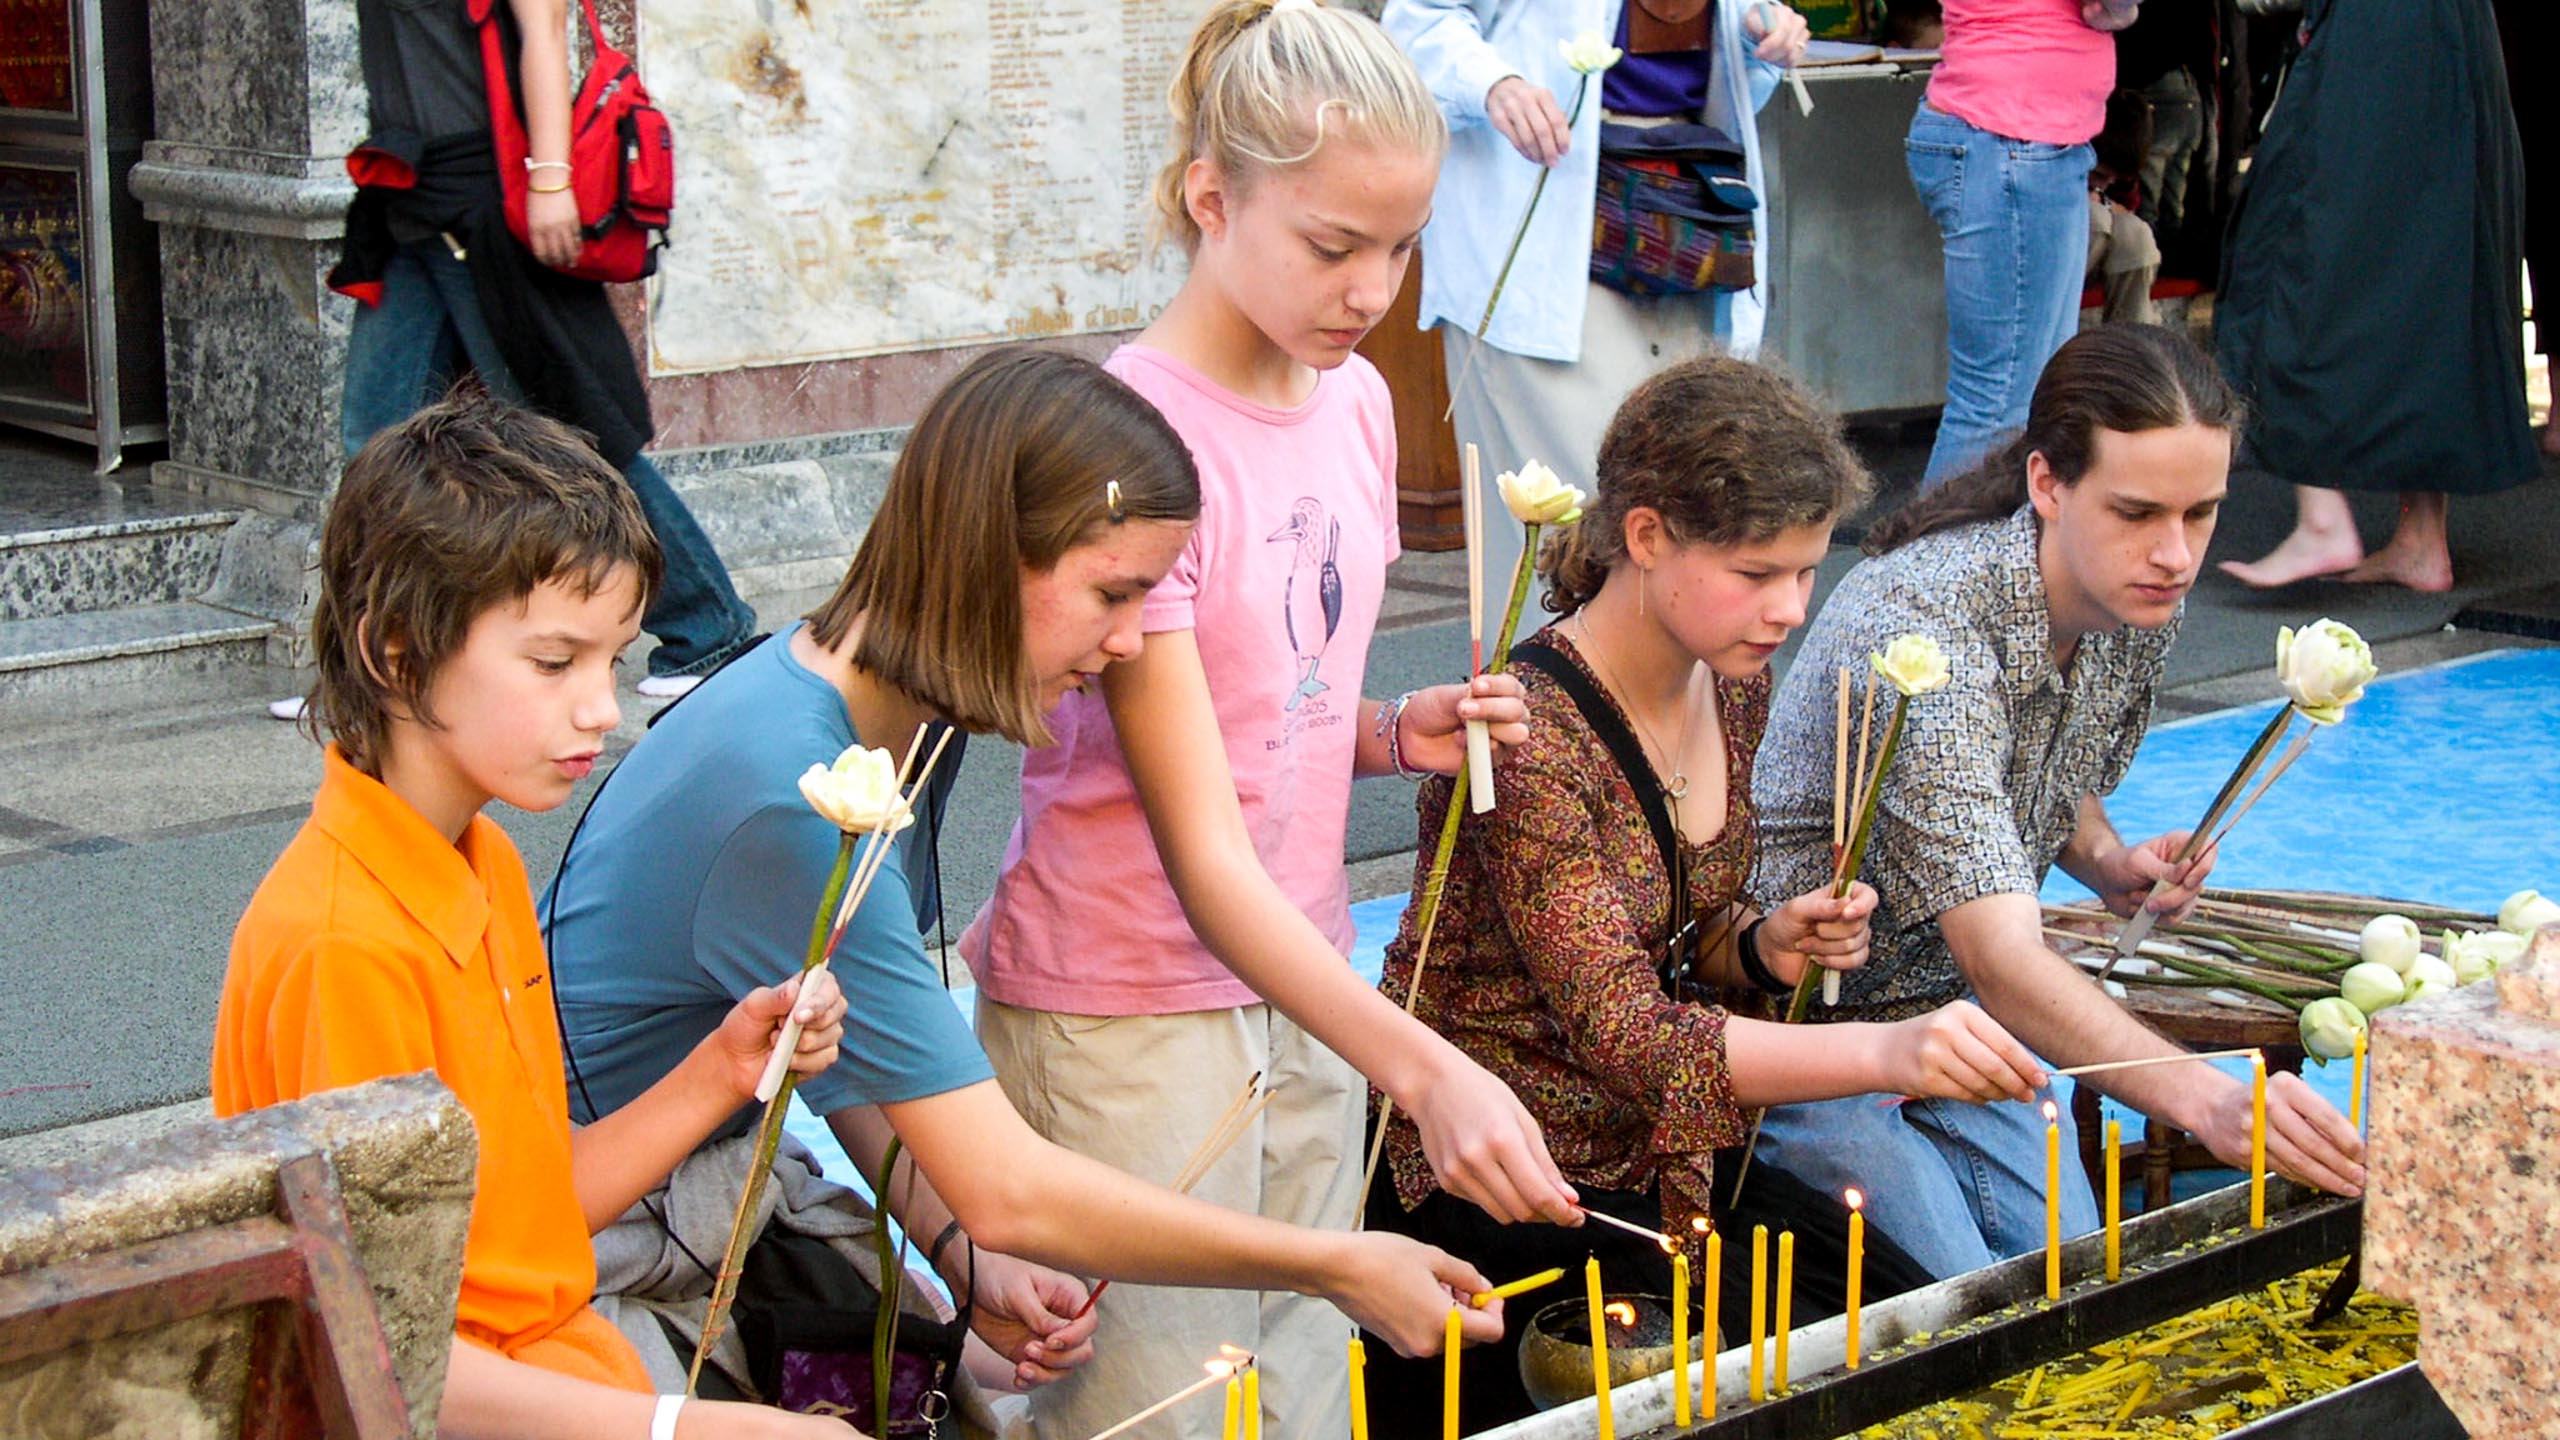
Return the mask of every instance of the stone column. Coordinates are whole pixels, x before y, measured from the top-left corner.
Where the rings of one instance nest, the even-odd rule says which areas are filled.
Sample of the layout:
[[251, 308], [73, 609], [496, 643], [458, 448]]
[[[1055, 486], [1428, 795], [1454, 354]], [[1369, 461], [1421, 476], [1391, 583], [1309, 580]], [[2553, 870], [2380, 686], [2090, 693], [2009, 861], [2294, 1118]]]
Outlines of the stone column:
[[2537, 933], [2529, 952], [2487, 984], [2473, 983], [2439, 1000], [2390, 1009], [2375, 1018], [2370, 1056], [2370, 1122], [2365, 1229], [2365, 1279], [2373, 1290], [2416, 1306], [2420, 1317], [2419, 1357], [2424, 1373], [2470, 1434], [2481, 1437], [2549, 1436], [2560, 1405], [2560, 1350], [2549, 1331], [2560, 1306], [2560, 1057], [2560, 925]]
[[339, 392], [353, 303], [328, 291], [322, 279], [335, 259], [351, 189], [342, 157], [362, 137], [365, 115], [354, 0], [192, 0], [151, 6], [156, 131], [129, 183], [159, 228], [165, 301], [170, 458], [154, 467], [154, 482], [242, 506], [251, 513], [231, 532], [209, 601], [283, 623], [270, 657], [283, 664], [304, 659], [310, 599], [305, 584], [317, 527], [340, 471]]

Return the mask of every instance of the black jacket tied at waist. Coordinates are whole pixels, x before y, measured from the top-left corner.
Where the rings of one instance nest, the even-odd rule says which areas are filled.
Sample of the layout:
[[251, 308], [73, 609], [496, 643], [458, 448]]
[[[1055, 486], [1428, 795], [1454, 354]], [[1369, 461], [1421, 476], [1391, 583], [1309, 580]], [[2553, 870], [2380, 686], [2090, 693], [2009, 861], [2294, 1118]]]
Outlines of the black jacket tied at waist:
[[589, 432], [605, 460], [625, 469], [654, 435], [646, 394], [626, 337], [600, 284], [560, 274], [539, 262], [507, 229], [489, 135], [482, 131], [420, 141], [411, 133], [378, 131], [348, 157], [359, 188], [348, 212], [342, 255], [328, 277], [329, 286], [368, 305], [380, 303], [383, 276], [403, 234], [439, 233], [460, 246], [487, 324], [520, 392], [536, 410]]

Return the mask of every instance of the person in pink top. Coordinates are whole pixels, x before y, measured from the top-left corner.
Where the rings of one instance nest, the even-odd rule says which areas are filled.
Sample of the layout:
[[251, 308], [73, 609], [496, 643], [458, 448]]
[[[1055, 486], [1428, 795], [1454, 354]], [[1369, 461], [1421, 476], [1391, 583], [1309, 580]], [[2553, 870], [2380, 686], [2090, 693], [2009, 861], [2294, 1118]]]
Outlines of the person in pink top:
[[[1382, 377], [1352, 349], [1390, 306], [1427, 217], [1447, 131], [1428, 89], [1374, 22], [1303, 0], [1223, 0], [1200, 25], [1172, 87], [1177, 150], [1154, 189], [1166, 226], [1192, 256], [1188, 280], [1163, 315], [1106, 367], [1159, 407], [1195, 455], [1204, 496], [1200, 527], [1144, 608], [1145, 652], [1110, 669], [1094, 693], [1070, 695], [1048, 721], [1058, 743], [1027, 757], [1019, 821], [992, 899], [961, 940], [981, 988], [979, 1035], [1020, 1113], [1050, 1140], [1146, 1178], [1171, 1179], [1256, 1072], [1274, 1098], [1193, 1193], [1230, 1208], [1322, 1227], [1347, 1228], [1356, 1213], [1368, 1079], [1418, 1122], [1441, 1186], [1508, 1221], [1581, 1217], [1528, 1112], [1500, 1082], [1360, 979], [1344, 960], [1353, 938], [1343, 858], [1354, 775], [1456, 771], [1465, 719], [1487, 720], [1499, 745], [1527, 739], [1519, 682], [1494, 676], [1379, 701], [1363, 698], [1364, 663], [1397, 543], [1391, 401]], [[1030, 1397], [1037, 1435], [1078, 1440], [1189, 1381], [1219, 1342], [1258, 1354], [1264, 1429], [1275, 1435], [1339, 1435], [1347, 1429], [1346, 1319], [1323, 1300], [1123, 1286], [1100, 1298], [1093, 1362]], [[1216, 1406], [1167, 1415], [1165, 1434], [1215, 1436]]]
[[1947, 401], [1922, 485], [1932, 486], [1966, 469], [2025, 422], [2029, 398], [2045, 363], [2076, 330], [2088, 250], [2087, 181], [2116, 68], [2112, 32], [2133, 23], [2140, 0], [1945, 0], [1942, 55], [1906, 136], [1906, 168], [1942, 235], [1949, 364]]

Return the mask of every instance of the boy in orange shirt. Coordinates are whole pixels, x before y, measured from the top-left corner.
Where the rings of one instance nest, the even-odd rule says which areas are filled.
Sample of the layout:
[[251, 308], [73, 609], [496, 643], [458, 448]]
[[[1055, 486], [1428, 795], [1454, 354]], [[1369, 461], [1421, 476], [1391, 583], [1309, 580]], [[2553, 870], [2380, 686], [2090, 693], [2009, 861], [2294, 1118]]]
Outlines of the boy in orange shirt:
[[588, 1304], [595, 1280], [590, 1235], [620, 1215], [750, 1097], [782, 1019], [796, 1005], [804, 1027], [791, 1068], [815, 1074], [834, 1062], [844, 1000], [826, 971], [749, 994], [679, 1067], [631, 1104], [581, 1130], [569, 1125], [559, 1038], [527, 875], [505, 831], [479, 811], [493, 798], [536, 812], [562, 804], [619, 721], [613, 673], [660, 574], [660, 551], [630, 491], [574, 431], [481, 395], [451, 398], [378, 435], [350, 463], [323, 533], [312, 719], [331, 740], [312, 814], [264, 879], [236, 931], [213, 1046], [213, 1103], [225, 1115], [383, 1076], [433, 1069], [476, 1121], [479, 1148], [476, 1190], [439, 1426], [444, 1435], [668, 1440], [751, 1435], [848, 1436], [839, 1421], [652, 1395], [638, 1355]]

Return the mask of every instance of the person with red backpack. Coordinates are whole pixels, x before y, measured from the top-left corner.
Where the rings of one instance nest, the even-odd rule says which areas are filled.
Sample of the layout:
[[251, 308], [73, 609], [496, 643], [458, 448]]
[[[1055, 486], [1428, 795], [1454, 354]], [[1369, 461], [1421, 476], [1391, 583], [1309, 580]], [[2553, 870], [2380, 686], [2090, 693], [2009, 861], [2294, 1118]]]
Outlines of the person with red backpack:
[[[437, 397], [467, 369], [489, 391], [582, 429], [627, 480], [666, 555], [666, 578], [642, 623], [658, 641], [638, 693], [658, 699], [680, 694], [754, 639], [754, 611], [739, 598], [712, 543], [666, 478], [641, 451], [654, 435], [646, 391], [601, 279], [633, 280], [651, 271], [671, 196], [671, 145], [628, 60], [610, 47], [588, 8], [595, 71], [575, 107], [564, 0], [358, 0], [360, 58], [368, 92], [368, 134], [346, 162], [358, 186], [330, 287], [357, 299], [342, 391], [341, 440], [350, 457], [371, 437]], [[299, 696], [269, 707], [280, 719], [300, 716]], [[573, 136], [572, 110], [587, 122]]]

